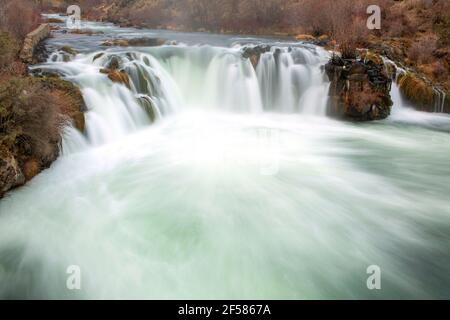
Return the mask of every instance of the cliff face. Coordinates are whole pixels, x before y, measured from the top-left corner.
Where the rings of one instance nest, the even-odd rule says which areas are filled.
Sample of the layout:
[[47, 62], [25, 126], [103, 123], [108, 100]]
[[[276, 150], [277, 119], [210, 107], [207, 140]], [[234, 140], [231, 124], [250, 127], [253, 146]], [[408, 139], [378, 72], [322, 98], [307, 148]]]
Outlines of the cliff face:
[[382, 61], [377, 59], [343, 59], [338, 56], [334, 56], [326, 66], [325, 69], [331, 83], [329, 94], [330, 98], [327, 108], [328, 115], [333, 117], [359, 121], [365, 121], [385, 119], [389, 116], [393, 104], [390, 95], [392, 80], [386, 72]]

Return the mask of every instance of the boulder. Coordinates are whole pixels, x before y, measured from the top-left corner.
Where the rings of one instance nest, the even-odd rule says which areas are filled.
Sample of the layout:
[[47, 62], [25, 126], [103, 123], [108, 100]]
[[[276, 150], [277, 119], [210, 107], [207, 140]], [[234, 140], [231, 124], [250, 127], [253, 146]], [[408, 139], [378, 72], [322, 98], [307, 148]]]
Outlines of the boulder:
[[114, 55], [110, 57], [108, 62], [106, 66], [106, 69], [110, 69], [112, 70], [119, 69], [122, 63], [121, 57], [117, 56]]
[[47, 21], [47, 23], [59, 23], [57, 24], [61, 23], [64, 23], [64, 20], [56, 18], [48, 18]]
[[258, 46], [247, 47], [243, 48], [242, 53], [243, 58], [249, 59], [252, 64], [254, 68], [256, 68], [259, 62], [259, 60], [262, 54], [270, 51], [271, 47], [268, 45], [256, 45]]
[[335, 54], [325, 67], [326, 73], [331, 83], [329, 94], [330, 97], [327, 108], [327, 112], [329, 116], [351, 120], [360, 121], [367, 121], [384, 119], [389, 116], [391, 109], [393, 103], [390, 96], [390, 91], [392, 80], [386, 74], [383, 63], [379, 64], [377, 59], [370, 60], [358, 58], [359, 59], [343, 59]]
[[83, 112], [79, 111], [74, 111], [70, 116], [72, 120], [74, 127], [80, 131], [80, 132], [84, 132], [85, 130], [85, 117]]
[[62, 95], [67, 103], [67, 106], [65, 110], [60, 110], [62, 114], [72, 121], [74, 127], [78, 129], [80, 132], [84, 132], [85, 128], [85, 120], [84, 113], [87, 109], [81, 92], [77, 86], [72, 83], [61, 78], [55, 75], [52, 76], [42, 77], [40, 79], [44, 87], [45, 88], [52, 91]]
[[130, 46], [139, 47], [152, 47], [164, 45], [166, 43], [166, 39], [156, 38], [140, 37], [142, 38], [122, 39], [116, 39], [108, 40], [102, 43], [102, 46], [115, 46], [126, 47]]

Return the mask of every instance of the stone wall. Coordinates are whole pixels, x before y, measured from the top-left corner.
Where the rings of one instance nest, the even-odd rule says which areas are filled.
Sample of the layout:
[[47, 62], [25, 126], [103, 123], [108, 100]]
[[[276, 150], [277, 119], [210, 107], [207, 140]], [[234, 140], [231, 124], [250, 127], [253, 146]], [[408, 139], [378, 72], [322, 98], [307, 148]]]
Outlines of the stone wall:
[[33, 54], [36, 47], [40, 42], [50, 36], [50, 28], [49, 24], [41, 24], [40, 26], [26, 36], [23, 47], [20, 54], [20, 58], [26, 63], [31, 63], [33, 59]]

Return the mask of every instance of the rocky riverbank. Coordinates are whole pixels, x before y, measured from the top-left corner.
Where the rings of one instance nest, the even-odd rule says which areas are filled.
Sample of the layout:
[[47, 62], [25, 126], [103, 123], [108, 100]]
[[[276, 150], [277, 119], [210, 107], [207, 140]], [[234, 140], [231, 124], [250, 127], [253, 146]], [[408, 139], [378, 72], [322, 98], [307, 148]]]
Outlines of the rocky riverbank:
[[0, 53], [0, 61], [10, 61], [0, 68], [0, 199], [7, 191], [24, 184], [52, 164], [59, 157], [63, 130], [66, 124], [70, 122], [83, 133], [84, 129], [84, 117], [85, 105], [80, 90], [72, 83], [62, 79], [57, 75], [36, 73], [34, 77], [27, 74], [27, 63], [42, 61], [45, 55], [42, 49], [41, 41], [47, 37], [48, 25], [42, 25], [27, 36], [19, 56], [18, 41], [6, 33], [1, 34], [0, 39], [3, 45], [3, 49]]

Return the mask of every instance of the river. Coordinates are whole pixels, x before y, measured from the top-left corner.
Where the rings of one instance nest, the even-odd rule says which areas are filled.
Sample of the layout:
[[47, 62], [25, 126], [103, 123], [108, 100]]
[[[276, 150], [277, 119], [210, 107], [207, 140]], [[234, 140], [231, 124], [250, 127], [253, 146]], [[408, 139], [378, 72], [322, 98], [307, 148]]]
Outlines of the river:
[[[103, 32], [89, 36], [56, 32], [46, 45], [52, 50], [68, 44], [80, 52], [70, 62], [63, 62], [61, 53], [55, 53], [47, 63], [34, 67], [60, 72], [80, 87], [88, 108], [84, 136], [69, 126], [65, 132], [61, 156], [52, 166], [23, 187], [10, 193], [0, 203], [0, 298], [101, 299], [323, 299], [450, 298], [450, 119], [448, 115], [413, 111], [401, 98], [395, 84], [392, 89], [394, 104], [392, 115], [386, 120], [367, 123], [355, 123], [333, 120], [325, 116], [328, 82], [322, 68], [331, 54], [319, 47], [278, 39], [123, 28], [104, 23], [82, 22], [84, 28]], [[135, 48], [101, 47], [102, 41], [116, 37], [131, 38], [140, 36], [160, 37], [174, 42], [160, 47]], [[111, 81], [98, 71], [116, 58], [131, 77], [131, 89]], [[255, 44], [270, 44], [273, 50], [263, 54], [256, 70], [241, 54], [242, 48]], [[366, 268], [376, 265], [381, 271], [381, 290], [368, 290]], [[81, 290], [69, 290], [66, 285], [68, 266], [77, 266], [81, 272]]]

